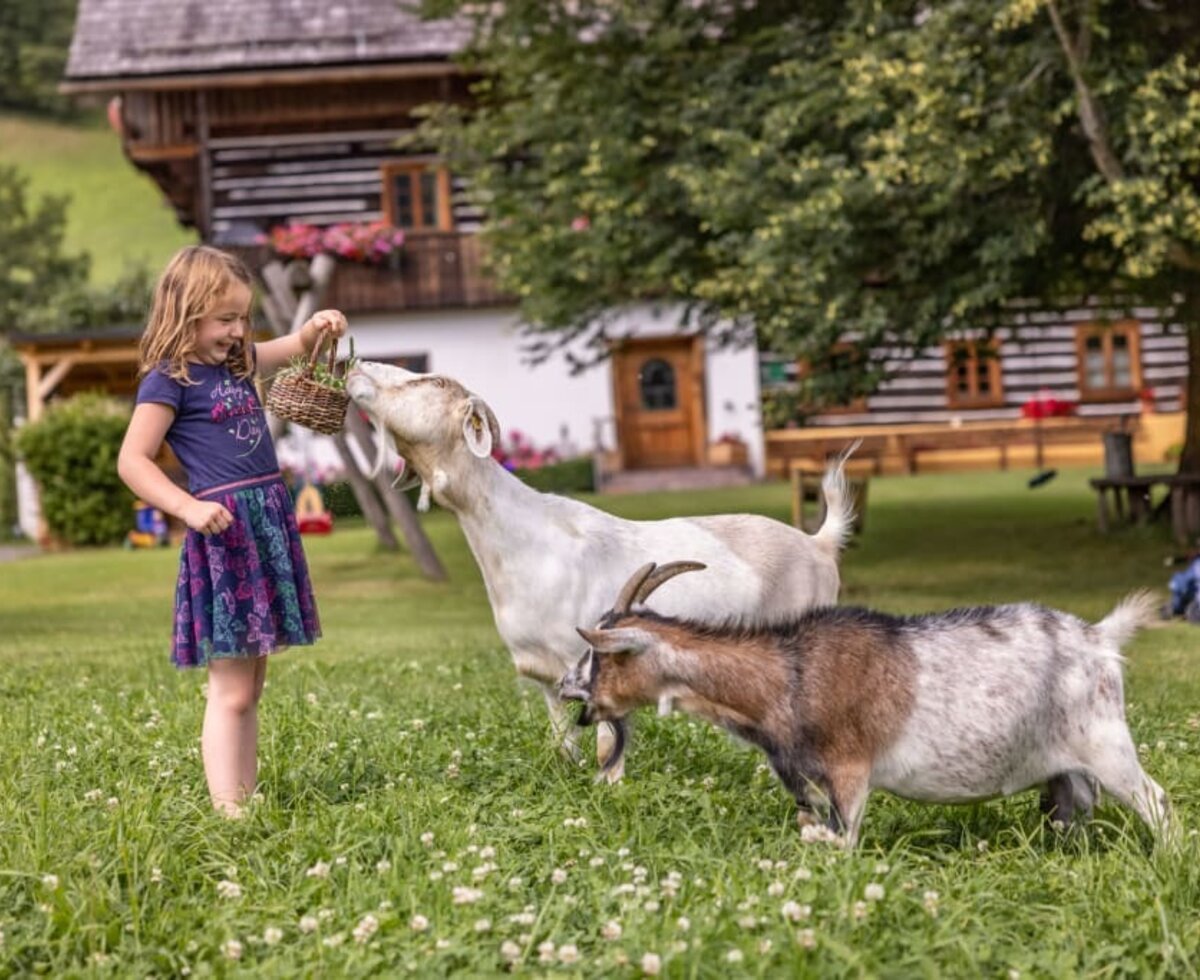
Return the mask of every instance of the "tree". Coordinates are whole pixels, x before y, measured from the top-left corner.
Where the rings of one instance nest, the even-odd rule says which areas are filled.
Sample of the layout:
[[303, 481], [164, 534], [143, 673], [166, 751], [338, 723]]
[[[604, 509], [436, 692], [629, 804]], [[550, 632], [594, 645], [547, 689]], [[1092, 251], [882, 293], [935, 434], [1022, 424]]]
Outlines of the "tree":
[[[1116, 305], [1137, 301], [1171, 308], [1189, 332], [1188, 426], [1183, 468], [1200, 469], [1200, 98], [1200, 7], [1180, 0], [980, 0], [973, 2], [730, 3], [726, 0], [567, 0], [478, 5], [442, 0], [429, 9], [479, 17], [470, 64], [481, 75], [478, 106], [470, 115], [436, 114], [429, 125], [453, 160], [472, 174], [490, 214], [486, 234], [501, 284], [521, 298], [523, 316], [540, 332], [539, 356], [579, 339], [603, 357], [610, 309], [637, 298], [681, 299], [695, 325], [737, 339], [753, 324], [763, 342], [783, 352], [820, 358], [840, 336], [854, 337], [862, 349], [919, 348], [952, 331], [992, 327], [1014, 299], [1058, 304], [1096, 295]], [[858, 385], [876, 384], [883, 366], [863, 358]]]
[[56, 91], [67, 59], [76, 11], [76, 0], [5, 0], [0, 6], [0, 108], [58, 115], [68, 114], [73, 110], [70, 101]]

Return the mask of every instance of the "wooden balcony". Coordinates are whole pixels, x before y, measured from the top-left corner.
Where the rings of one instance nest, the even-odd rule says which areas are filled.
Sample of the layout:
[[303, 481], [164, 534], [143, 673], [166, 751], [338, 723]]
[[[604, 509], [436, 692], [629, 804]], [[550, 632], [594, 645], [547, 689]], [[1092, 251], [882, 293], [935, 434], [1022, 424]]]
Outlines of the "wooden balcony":
[[[481, 307], [502, 305], [513, 301], [498, 290], [492, 280], [484, 274], [482, 245], [476, 235], [454, 232], [410, 234], [401, 250], [384, 266], [370, 266], [353, 262], [340, 262], [322, 305], [350, 313]], [[234, 249], [256, 269], [272, 257], [268, 249]]]

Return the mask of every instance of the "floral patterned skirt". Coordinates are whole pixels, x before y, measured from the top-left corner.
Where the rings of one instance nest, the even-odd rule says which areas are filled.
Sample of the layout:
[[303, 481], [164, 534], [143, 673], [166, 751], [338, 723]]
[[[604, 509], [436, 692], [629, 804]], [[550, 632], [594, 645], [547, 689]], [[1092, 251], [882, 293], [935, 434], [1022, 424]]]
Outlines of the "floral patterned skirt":
[[233, 524], [223, 533], [207, 536], [189, 529], [183, 545], [176, 594], [172, 660], [177, 667], [198, 667], [216, 658], [265, 656], [291, 646], [312, 644], [320, 635], [319, 619], [291, 498], [279, 475], [202, 493], [201, 498], [222, 503], [233, 515]]

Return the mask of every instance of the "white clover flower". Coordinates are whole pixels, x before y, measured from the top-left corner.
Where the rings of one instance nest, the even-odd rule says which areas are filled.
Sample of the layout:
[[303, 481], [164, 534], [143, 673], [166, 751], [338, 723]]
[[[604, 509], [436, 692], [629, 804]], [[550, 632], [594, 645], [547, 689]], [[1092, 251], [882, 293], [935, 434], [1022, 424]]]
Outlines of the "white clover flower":
[[620, 939], [623, 933], [623, 929], [620, 923], [614, 920], [609, 920], [601, 929], [601, 936], [606, 940], [611, 941], [615, 941]]
[[657, 976], [661, 972], [662, 964], [660, 956], [655, 953], [649, 952], [644, 954], [641, 960], [641, 969], [644, 974], [650, 976]]
[[617, 852], [617, 856], [622, 858], [627, 857], [630, 853], [629, 847], [620, 847]]
[[306, 700], [308, 704], [312, 705], [316, 705], [319, 703], [317, 694], [310, 692], [306, 696]]
[[413, 719], [410, 723], [412, 729], [416, 731], [420, 731], [424, 730], [426, 724], [423, 719]]
[[57, 889], [59, 885], [59, 876], [52, 874], [46, 874], [41, 879], [42, 885], [51, 890]]
[[516, 943], [511, 940], [506, 940], [501, 944], [500, 951], [501, 957], [508, 962], [512, 963], [518, 960], [521, 956], [521, 947]]
[[532, 925], [536, 920], [536, 915], [530, 911], [524, 911], [509, 916], [509, 921], [517, 925]]
[[615, 895], [632, 894], [636, 892], [636, 887], [631, 883], [623, 883], [613, 888], [613, 894]]
[[654, 913], [660, 910], [661, 906], [659, 902], [655, 900], [650, 900], [645, 903], [643, 907], [646, 912], [650, 913]]
[[744, 930], [752, 930], [757, 926], [758, 922], [757, 917], [753, 915], [741, 916], [737, 921], [738, 926]]
[[392, 863], [387, 859], [381, 859], [376, 863], [375, 868], [378, 874], [384, 874], [392, 869]]
[[334, 910], [329, 908], [323, 908], [318, 910], [317, 915], [318, 919], [323, 922], [330, 921], [334, 916]]
[[299, 921], [298, 928], [301, 933], [308, 934], [313, 932], [318, 928], [319, 924], [318, 919], [312, 915], [303, 915]]
[[558, 950], [557, 954], [560, 962], [569, 965], [578, 962], [580, 956], [577, 947], [573, 944], [564, 944]]
[[84, 793], [83, 799], [87, 802], [94, 802], [100, 799], [104, 795], [101, 789], [93, 789]]
[[816, 842], [829, 843], [836, 843], [838, 839], [837, 835], [828, 827], [822, 824], [809, 824], [801, 828], [801, 839], [803, 843], [812, 843]]
[[271, 946], [277, 945], [283, 938], [283, 931], [277, 927], [271, 926], [264, 929], [263, 939], [266, 945]]
[[796, 938], [798, 943], [802, 948], [811, 949], [815, 947], [816, 943], [815, 931], [811, 928], [806, 928], [797, 931]]
[[730, 963], [741, 963], [744, 958], [743, 952], [739, 949], [734, 948], [728, 951], [725, 957], [726, 961]]
[[989, 847], [988, 841], [984, 840], [978, 841], [976, 846], [978, 851], [981, 853], [983, 853], [987, 851]]
[[379, 923], [377, 918], [370, 914], [366, 914], [359, 922], [353, 931], [353, 936], [356, 942], [360, 944], [367, 943], [379, 928]]
[[463, 886], [456, 886], [453, 890], [453, 904], [459, 905], [475, 903], [483, 897], [482, 890], [472, 888]]
[[864, 892], [864, 897], [869, 901], [879, 901], [883, 899], [885, 895], [885, 891], [884, 886], [878, 883], [873, 882], [866, 885]]
[[334, 863], [338, 866], [346, 866], [348, 859], [345, 855], [336, 857]]
[[435, 948], [438, 950], [444, 950], [449, 949], [452, 945], [452, 941], [447, 938], [440, 938], [435, 941]]
[[472, 875], [473, 879], [478, 880], [483, 879], [498, 868], [493, 862], [487, 862], [472, 869]]
[[424, 846], [428, 847], [432, 846], [434, 839], [434, 834], [430, 831], [423, 832], [420, 837], [420, 841]]
[[306, 877], [327, 878], [331, 870], [331, 866], [328, 862], [318, 861], [306, 870]]
[[519, 877], [512, 877], [507, 881], [507, 887], [512, 891], [518, 890], [524, 885], [523, 879]]
[[539, 956], [539, 963], [548, 964], [554, 962], [556, 950], [555, 944], [551, 941], [544, 941], [538, 945], [537, 949]]
[[221, 898], [230, 899], [239, 899], [242, 895], [242, 889], [237, 883], [229, 880], [223, 880], [217, 883], [217, 893]]
[[494, 847], [489, 845], [480, 849], [479, 856], [482, 860], [488, 861], [495, 857], [496, 852]]
[[492, 923], [490, 919], [482, 918], [475, 921], [473, 928], [475, 932], [480, 933], [489, 932], [492, 928]]
[[443, 872], [452, 873], [458, 870], [459, 866], [457, 862], [451, 861], [443, 862], [442, 868]]
[[552, 883], [556, 885], [565, 883], [569, 874], [563, 869], [557, 868], [552, 871], [551, 878]]
[[92, 963], [98, 966], [102, 966], [107, 965], [110, 960], [110, 956], [106, 952], [100, 951], [94, 951], [89, 958]]
[[221, 951], [226, 958], [233, 960], [239, 960], [243, 953], [243, 947], [242, 943], [234, 939], [230, 939], [221, 945]]
[[877, 875], [886, 875], [890, 870], [890, 865], [885, 862], [880, 862], [875, 865], [874, 873]]
[[865, 901], [856, 901], [853, 906], [852, 913], [855, 919], [858, 920], [865, 918], [868, 912], [868, 907]]
[[794, 901], [787, 901], [781, 908], [781, 913], [784, 918], [789, 921], [796, 922], [808, 918], [811, 914], [811, 906], [807, 905], [802, 905]]
[[393, 906], [392, 901], [385, 899], [379, 903], [378, 910], [385, 911], [390, 910]]
[[773, 943], [771, 939], [767, 938], [764, 938], [759, 941], [757, 948], [759, 955], [767, 955], [773, 947]]
[[926, 912], [933, 917], [937, 917], [939, 909], [938, 907], [939, 899], [938, 891], [928, 890], [923, 893], [923, 906]]
[[429, 926], [429, 921], [425, 916], [417, 914], [412, 917], [409, 924], [412, 930], [418, 932], [423, 932], [427, 930]]
[[769, 872], [773, 870], [774, 864], [770, 859], [760, 859], [757, 863], [758, 869], [765, 872]]
[[589, 867], [596, 868], [603, 866], [605, 863], [605, 858], [601, 856], [594, 856], [589, 861]]
[[774, 882], [768, 886], [767, 893], [769, 897], [776, 898], [782, 896], [785, 891], [785, 886], [779, 882]]
[[345, 933], [337, 933], [326, 937], [322, 941], [323, 945], [330, 948], [335, 948], [341, 946], [345, 939]]
[[163, 880], [163, 874], [160, 868], [152, 866], [149, 879], [152, 884], [160, 884]]
[[682, 932], [686, 932], [690, 930], [691, 922], [689, 918], [685, 916], [680, 916], [676, 922], [676, 928]]

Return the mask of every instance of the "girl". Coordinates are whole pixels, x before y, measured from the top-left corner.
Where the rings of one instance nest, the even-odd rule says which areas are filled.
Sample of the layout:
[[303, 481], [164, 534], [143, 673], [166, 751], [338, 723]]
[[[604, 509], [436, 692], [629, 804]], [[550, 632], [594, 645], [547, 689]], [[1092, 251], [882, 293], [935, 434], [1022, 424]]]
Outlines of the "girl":
[[[334, 309], [315, 313], [297, 333], [256, 344], [249, 338], [253, 278], [239, 259], [207, 246], [184, 247], [170, 262], [156, 285], [148, 324], [140, 342], [139, 371], [142, 377], [133, 414], [117, 460], [120, 477], [138, 497], [185, 522], [187, 529], [176, 588], [172, 660], [178, 667], [208, 667], [208, 691], [201, 743], [207, 784], [215, 808], [226, 816], [240, 817], [242, 802], [255, 790], [257, 767], [257, 706], [265, 679], [266, 655], [293, 645], [310, 645], [320, 634], [318, 616], [290, 497], [282, 480], [265, 416], [252, 382], [255, 373], [269, 374], [296, 356], [310, 352], [325, 332], [339, 338], [347, 331], [345, 317]], [[188, 474], [187, 492], [172, 482], [154, 461], [165, 439]]]

